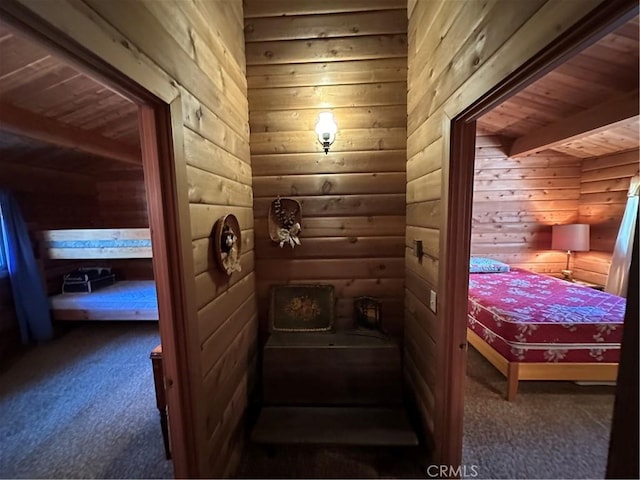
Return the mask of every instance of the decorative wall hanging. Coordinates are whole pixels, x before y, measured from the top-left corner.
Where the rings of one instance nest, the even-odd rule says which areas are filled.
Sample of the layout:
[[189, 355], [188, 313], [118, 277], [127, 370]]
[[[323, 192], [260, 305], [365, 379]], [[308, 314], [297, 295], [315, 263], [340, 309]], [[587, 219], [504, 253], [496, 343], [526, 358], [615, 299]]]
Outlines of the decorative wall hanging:
[[228, 275], [241, 271], [240, 259], [241, 247], [241, 231], [238, 220], [233, 213], [220, 218], [216, 223], [214, 227], [214, 237], [213, 237], [216, 260], [219, 267], [222, 270]]
[[379, 302], [375, 299], [371, 297], [359, 297], [355, 299], [354, 304], [355, 322], [357, 328], [365, 328], [373, 330], [381, 330], [381, 307]]
[[296, 200], [288, 198], [278, 198], [272, 202], [269, 209], [268, 222], [269, 235], [271, 240], [279, 244], [281, 248], [286, 244], [290, 245], [292, 248], [296, 245], [301, 245], [299, 238], [301, 231], [301, 204]]
[[322, 285], [272, 285], [270, 291], [269, 327], [271, 332], [327, 332], [333, 329], [335, 310], [335, 298], [333, 285], [320, 284]]

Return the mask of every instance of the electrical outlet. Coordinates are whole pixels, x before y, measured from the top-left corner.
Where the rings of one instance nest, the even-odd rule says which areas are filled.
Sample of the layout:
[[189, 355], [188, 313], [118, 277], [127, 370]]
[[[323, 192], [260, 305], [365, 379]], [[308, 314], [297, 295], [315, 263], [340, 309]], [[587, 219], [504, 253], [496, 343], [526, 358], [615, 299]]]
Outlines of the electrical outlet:
[[430, 290], [430, 291], [429, 307], [435, 314], [436, 312], [437, 299], [436, 292], [432, 290]]

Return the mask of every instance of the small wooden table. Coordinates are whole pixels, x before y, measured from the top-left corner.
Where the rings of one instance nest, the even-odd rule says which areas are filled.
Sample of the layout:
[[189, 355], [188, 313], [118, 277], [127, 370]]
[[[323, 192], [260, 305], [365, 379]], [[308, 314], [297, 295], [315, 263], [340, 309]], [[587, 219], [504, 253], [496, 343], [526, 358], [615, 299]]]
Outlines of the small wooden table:
[[168, 432], [168, 421], [166, 397], [164, 383], [163, 355], [162, 350], [162, 346], [159, 345], [153, 349], [150, 355], [152, 365], [156, 399], [157, 407], [159, 411], [161, 428], [163, 439], [166, 458], [170, 460], [171, 456]]

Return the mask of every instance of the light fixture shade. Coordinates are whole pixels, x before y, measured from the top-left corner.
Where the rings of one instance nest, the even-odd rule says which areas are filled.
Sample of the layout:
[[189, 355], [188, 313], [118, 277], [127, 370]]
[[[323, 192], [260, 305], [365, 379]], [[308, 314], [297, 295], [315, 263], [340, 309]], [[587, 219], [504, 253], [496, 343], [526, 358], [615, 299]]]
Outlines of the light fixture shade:
[[556, 225], [552, 227], [552, 249], [556, 250], [573, 251], [588, 251], [590, 248], [590, 230], [588, 224], [570, 224], [566, 225]]
[[331, 112], [321, 112], [319, 115], [318, 120], [315, 126], [315, 131], [318, 137], [318, 140], [323, 146], [325, 153], [328, 153], [329, 146], [335, 141], [337, 130], [337, 125]]

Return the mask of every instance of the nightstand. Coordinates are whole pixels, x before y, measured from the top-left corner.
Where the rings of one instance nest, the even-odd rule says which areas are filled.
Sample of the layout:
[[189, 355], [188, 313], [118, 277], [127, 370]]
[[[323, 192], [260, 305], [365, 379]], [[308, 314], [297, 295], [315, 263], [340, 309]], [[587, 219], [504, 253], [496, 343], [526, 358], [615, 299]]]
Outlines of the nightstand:
[[579, 280], [575, 280], [575, 279], [570, 283], [573, 283], [577, 285], [582, 286], [600, 291], [604, 291], [604, 285], [597, 284], [585, 281]]

